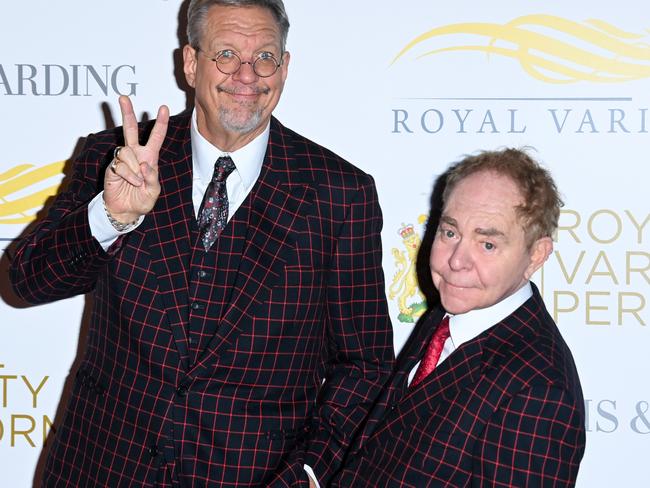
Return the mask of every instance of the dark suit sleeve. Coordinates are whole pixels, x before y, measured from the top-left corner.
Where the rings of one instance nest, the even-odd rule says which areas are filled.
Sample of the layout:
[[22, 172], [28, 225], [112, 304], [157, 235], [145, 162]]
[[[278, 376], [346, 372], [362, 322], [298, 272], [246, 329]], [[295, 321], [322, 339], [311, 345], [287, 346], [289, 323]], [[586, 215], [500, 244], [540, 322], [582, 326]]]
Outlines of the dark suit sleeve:
[[321, 390], [308, 443], [305, 462], [312, 467], [322, 487], [339, 467], [346, 449], [390, 373], [394, 362], [392, 331], [387, 309], [382, 263], [381, 232], [382, 218], [373, 181], [368, 176], [349, 206], [346, 220], [341, 227], [327, 279], [327, 318], [331, 360], [325, 382]]
[[474, 457], [474, 478], [478, 486], [527, 487], [561, 487], [574, 486], [585, 444], [583, 423], [584, 419], [572, 398], [564, 390], [551, 385], [529, 387], [512, 397], [509, 402], [496, 411], [487, 424], [483, 435], [477, 442]]
[[75, 163], [72, 177], [65, 191], [59, 193], [46, 215], [31, 232], [21, 239], [16, 248], [11, 268], [11, 280], [16, 293], [25, 300], [31, 303], [43, 303], [65, 298], [88, 292], [94, 287], [97, 276], [112, 257], [105, 253], [97, 241], [91, 234], [88, 218], [88, 203], [97, 193], [98, 168], [105, 154], [102, 149], [108, 150], [110, 143], [96, 144], [94, 136], [90, 136], [83, 151]]

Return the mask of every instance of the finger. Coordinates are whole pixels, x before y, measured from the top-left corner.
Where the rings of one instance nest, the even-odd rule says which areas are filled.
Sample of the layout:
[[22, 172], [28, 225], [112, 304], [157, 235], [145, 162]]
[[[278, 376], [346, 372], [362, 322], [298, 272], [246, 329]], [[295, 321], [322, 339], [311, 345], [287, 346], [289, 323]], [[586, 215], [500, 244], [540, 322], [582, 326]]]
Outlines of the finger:
[[119, 152], [118, 161], [128, 166], [135, 174], [139, 174], [139, 169], [140, 163], [137, 155], [133, 148], [128, 146], [124, 146]]
[[157, 168], [152, 166], [146, 162], [142, 162], [139, 169], [143, 176], [144, 182], [148, 187], [155, 187], [159, 185], [158, 172]]
[[123, 95], [119, 97], [119, 103], [122, 116], [122, 121], [124, 140], [126, 146], [138, 146], [138, 128], [137, 121], [130, 98]]
[[[110, 168], [112, 173], [118, 177], [117, 182], [120, 178], [125, 181], [134, 186], [138, 187], [143, 184], [143, 177], [135, 172], [130, 168], [128, 164], [120, 160], [119, 160], [112, 163]], [[138, 167], [138, 173], [140, 171]]]
[[159, 108], [156, 121], [145, 146], [156, 153], [158, 153], [164, 141], [168, 127], [169, 115], [169, 108], [164, 105]]

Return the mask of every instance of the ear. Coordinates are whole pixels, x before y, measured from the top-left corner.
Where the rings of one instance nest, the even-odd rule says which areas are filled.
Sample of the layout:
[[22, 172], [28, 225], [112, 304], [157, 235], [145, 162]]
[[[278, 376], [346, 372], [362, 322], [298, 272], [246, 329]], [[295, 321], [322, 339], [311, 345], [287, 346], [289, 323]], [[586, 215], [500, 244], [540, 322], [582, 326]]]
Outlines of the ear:
[[553, 240], [549, 237], [542, 237], [533, 243], [530, 250], [530, 262], [524, 274], [525, 278], [528, 279], [543, 265], [553, 250]]
[[288, 68], [290, 60], [290, 53], [287, 51], [283, 53], [283, 57], [282, 64], [280, 67], [282, 78], [283, 85], [286, 80], [288, 75]]
[[183, 68], [186, 80], [189, 85], [193, 88], [195, 88], [195, 84], [197, 64], [197, 53], [195, 49], [188, 44], [183, 47]]

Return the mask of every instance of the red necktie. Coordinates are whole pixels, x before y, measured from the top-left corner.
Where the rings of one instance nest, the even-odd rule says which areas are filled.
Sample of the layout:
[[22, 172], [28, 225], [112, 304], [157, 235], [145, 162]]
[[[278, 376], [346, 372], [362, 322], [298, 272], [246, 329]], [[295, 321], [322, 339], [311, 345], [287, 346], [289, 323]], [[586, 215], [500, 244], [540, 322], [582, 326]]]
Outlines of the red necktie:
[[198, 224], [202, 243], [206, 252], [208, 251], [226, 225], [228, 216], [228, 199], [226, 187], [226, 179], [235, 168], [235, 164], [229, 156], [219, 157], [215, 164], [213, 176], [206, 190], [198, 215]]
[[446, 340], [450, 336], [449, 323], [449, 316], [446, 316], [439, 325], [431, 339], [410, 386], [413, 387], [423, 380], [426, 377], [434, 370], [438, 362]]

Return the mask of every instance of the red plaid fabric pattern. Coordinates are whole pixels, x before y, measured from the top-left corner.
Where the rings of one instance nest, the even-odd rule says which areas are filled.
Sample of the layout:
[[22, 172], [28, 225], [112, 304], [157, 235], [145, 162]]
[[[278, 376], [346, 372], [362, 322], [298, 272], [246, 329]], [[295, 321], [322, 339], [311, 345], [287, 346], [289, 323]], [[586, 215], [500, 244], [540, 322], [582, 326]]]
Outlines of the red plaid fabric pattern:
[[[85, 346], [64, 415], [57, 419], [43, 478], [45, 486], [70, 487], [108, 486], [261, 487], [308, 486], [303, 464], [308, 463], [325, 486], [340, 465], [345, 451], [389, 375], [394, 360], [391, 329], [385, 296], [380, 237], [382, 218], [373, 179], [329, 151], [272, 120], [269, 145], [260, 177], [252, 190], [242, 235], [232, 235], [220, 253], [238, 253], [238, 259], [224, 259], [224, 269], [192, 267], [193, 231], [190, 113], [172, 117], [158, 163], [162, 192], [154, 208], [139, 227], [121, 238], [105, 253], [90, 233], [86, 206], [97, 192], [114, 146], [122, 143], [120, 128], [90, 136], [74, 167], [70, 185], [57, 197], [45, 217], [17, 247], [11, 273], [15, 290], [27, 301], [41, 303], [87, 293], [93, 298]], [[218, 292], [220, 317], [203, 350], [194, 352], [187, 337], [190, 313], [200, 313], [215, 295], [203, 292], [212, 282], [233, 285]], [[189, 282], [193, 280], [200, 286], [190, 300]]]
[[457, 349], [415, 388], [406, 388], [408, 373], [417, 362], [442, 312], [434, 311], [420, 322], [400, 354], [394, 375], [372, 412], [356, 446], [348, 455], [345, 467], [332, 482], [333, 487], [401, 488], [454, 487], [574, 487], [585, 445], [585, 408], [579, 378], [570, 352], [548, 312], [537, 289], [533, 286], [533, 296], [510, 316]]

